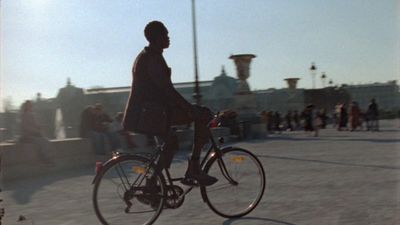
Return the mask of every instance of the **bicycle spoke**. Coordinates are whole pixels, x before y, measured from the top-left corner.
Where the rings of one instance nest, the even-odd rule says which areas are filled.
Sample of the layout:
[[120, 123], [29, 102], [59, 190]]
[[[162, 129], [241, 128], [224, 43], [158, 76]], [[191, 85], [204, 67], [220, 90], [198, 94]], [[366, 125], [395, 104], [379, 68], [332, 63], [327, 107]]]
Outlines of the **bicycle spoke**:
[[[147, 159], [137, 156], [126, 156], [120, 160], [118, 158], [117, 161], [106, 166], [101, 173], [101, 177], [95, 182], [93, 194], [93, 201], [96, 214], [100, 220], [105, 225], [150, 224], [158, 217], [162, 210], [165, 199], [165, 192], [164, 179], [158, 175], [154, 174], [153, 169], [148, 167]], [[148, 189], [146, 176], [150, 175], [154, 176], [155, 182], [159, 188], [154, 191], [154, 189]]]
[[236, 185], [239, 183], [235, 181], [229, 174], [229, 172], [228, 172], [224, 162], [223, 161], [222, 157], [221, 159], [218, 159], [218, 165], [219, 163], [220, 170], [224, 177], [228, 180], [230, 184]]
[[[230, 149], [222, 150], [221, 154], [214, 159], [209, 161], [205, 166], [205, 170], [208, 174], [217, 178], [218, 182], [211, 186], [202, 188], [202, 192], [205, 194], [207, 203], [213, 211], [222, 216], [230, 218], [235, 217], [239, 217], [247, 214], [253, 210], [260, 201], [264, 192], [265, 184], [265, 175], [262, 166], [257, 158], [253, 154], [246, 150], [235, 148], [228, 148]], [[246, 195], [246, 198], [241, 197]]]
[[[125, 190], [129, 190], [130, 188], [129, 180], [128, 179], [126, 175], [121, 167], [120, 162], [119, 164], [118, 162], [117, 167], [115, 167], [115, 171], [116, 171], [125, 189]], [[124, 180], [124, 178], [123, 180], [121, 173], [122, 173], [123, 173], [126, 181], [127, 185], [125, 185]], [[120, 174], [119, 170], [119, 168], [122, 171]]]

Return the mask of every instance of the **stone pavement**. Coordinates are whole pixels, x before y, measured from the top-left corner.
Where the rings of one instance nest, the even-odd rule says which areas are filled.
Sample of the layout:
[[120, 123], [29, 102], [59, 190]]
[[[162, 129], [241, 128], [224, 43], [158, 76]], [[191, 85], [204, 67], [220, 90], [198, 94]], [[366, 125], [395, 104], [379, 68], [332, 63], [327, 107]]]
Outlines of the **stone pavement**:
[[[321, 130], [319, 138], [300, 131], [271, 136], [264, 140], [241, 142], [234, 145], [250, 149], [261, 159], [267, 174], [267, 189], [261, 203], [250, 215], [239, 219], [227, 219], [214, 214], [202, 201], [198, 190], [191, 191], [181, 208], [173, 210], [164, 210], [155, 224], [160, 225], [310, 225], [400, 225], [400, 130], [398, 124], [390, 123], [384, 124], [383, 132], [339, 132], [332, 129]], [[4, 200], [5, 216], [2, 224], [11, 225], [31, 224], [38, 225], [94, 225], [99, 223], [94, 213], [91, 201], [92, 183], [94, 168], [84, 170], [70, 171], [49, 176], [2, 184], [3, 191], [0, 195]], [[182, 153], [178, 156], [172, 173], [182, 175], [187, 164], [183, 160], [186, 156]], [[26, 221], [16, 222], [20, 215], [26, 217]]]

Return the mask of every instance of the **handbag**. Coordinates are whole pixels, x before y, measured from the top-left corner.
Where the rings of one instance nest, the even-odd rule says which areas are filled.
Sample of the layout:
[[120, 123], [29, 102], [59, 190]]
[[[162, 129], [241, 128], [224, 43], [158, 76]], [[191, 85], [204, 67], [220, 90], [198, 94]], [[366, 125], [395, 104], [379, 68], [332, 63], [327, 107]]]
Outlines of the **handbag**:
[[135, 132], [153, 135], [165, 135], [168, 130], [168, 124], [167, 111], [166, 107], [159, 104], [153, 103], [146, 103], [140, 108], [140, 112], [138, 113], [137, 124], [134, 130]]

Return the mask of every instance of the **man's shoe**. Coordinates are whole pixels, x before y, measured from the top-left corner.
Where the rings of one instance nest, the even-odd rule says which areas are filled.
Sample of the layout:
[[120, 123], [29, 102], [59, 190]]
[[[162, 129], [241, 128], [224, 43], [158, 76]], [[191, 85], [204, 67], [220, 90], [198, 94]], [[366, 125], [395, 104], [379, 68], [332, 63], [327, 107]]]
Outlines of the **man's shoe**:
[[181, 182], [182, 184], [190, 186], [209, 186], [214, 184], [219, 180], [216, 178], [203, 173], [200, 174], [195, 174], [185, 175], [184, 179]]
[[195, 161], [189, 160], [189, 165], [184, 178], [181, 182], [182, 184], [190, 186], [209, 186], [215, 184], [218, 180], [218, 179], [207, 174], [203, 172], [200, 168], [199, 162]]

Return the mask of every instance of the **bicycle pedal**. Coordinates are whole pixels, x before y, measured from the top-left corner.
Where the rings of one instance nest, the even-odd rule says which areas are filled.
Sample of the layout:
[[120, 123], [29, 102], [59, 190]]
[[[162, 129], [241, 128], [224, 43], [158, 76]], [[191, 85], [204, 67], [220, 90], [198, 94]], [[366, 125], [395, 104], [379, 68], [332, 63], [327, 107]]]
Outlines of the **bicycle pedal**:
[[188, 186], [192, 186], [196, 187], [200, 185], [199, 184], [197, 180], [193, 178], [183, 178], [181, 181], [181, 183]]

